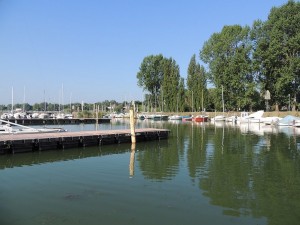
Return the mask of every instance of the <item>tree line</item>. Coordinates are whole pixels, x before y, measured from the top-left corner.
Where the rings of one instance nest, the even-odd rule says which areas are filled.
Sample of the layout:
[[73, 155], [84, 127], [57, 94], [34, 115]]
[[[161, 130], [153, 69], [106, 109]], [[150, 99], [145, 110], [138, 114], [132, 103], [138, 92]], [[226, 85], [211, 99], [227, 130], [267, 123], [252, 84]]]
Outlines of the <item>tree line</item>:
[[144, 99], [144, 103], [149, 111], [168, 111], [173, 112], [215, 110], [222, 110], [223, 106], [222, 101], [223, 97], [226, 110], [245, 110], [249, 111], [266, 108], [269, 104], [274, 111], [282, 108], [295, 110], [298, 105], [300, 80], [300, 2], [290, 0], [280, 7], [272, 7], [266, 21], [257, 20], [253, 22], [252, 27], [237, 25], [224, 26], [220, 32], [213, 33], [204, 44], [199, 52], [199, 59], [203, 64], [202, 66], [197, 60], [196, 55], [192, 56], [188, 67], [186, 80], [181, 77], [179, 67], [173, 58], [166, 58], [162, 54], [146, 56], [143, 60], [137, 74], [138, 86], [143, 88], [147, 93]]
[[[125, 102], [118, 102], [114, 100], [105, 100], [105, 101], [93, 103], [81, 103], [77, 102], [66, 104], [62, 104], [46, 102], [36, 103], [32, 104], [26, 103], [23, 104], [17, 103], [12, 106], [12, 104], [4, 105], [0, 105], [0, 112], [6, 112], [18, 109], [25, 112], [33, 111], [37, 111], [41, 112], [46, 111], [52, 111], [72, 113], [73, 112], [81, 112], [85, 111], [85, 112], [98, 110], [98, 108], [100, 112], [119, 112], [117, 113], [123, 112], [127, 112], [130, 106], [131, 102], [123, 101]], [[135, 104], [140, 108], [142, 107], [142, 102], [136, 100]]]

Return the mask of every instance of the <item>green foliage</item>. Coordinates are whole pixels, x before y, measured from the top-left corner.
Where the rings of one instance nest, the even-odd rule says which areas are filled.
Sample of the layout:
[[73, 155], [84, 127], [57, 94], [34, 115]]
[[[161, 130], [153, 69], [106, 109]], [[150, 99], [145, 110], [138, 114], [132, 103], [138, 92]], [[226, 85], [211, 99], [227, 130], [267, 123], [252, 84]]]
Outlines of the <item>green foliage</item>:
[[3, 105], [0, 105], [0, 111], [8, 110], [7, 106]]
[[179, 66], [175, 63], [177, 62], [171, 58], [170, 59], [166, 59], [165, 58], [163, 67], [164, 69], [164, 75], [162, 84], [164, 109], [164, 111], [177, 111], [177, 105], [179, 100], [178, 97], [178, 90], [180, 78]]
[[185, 90], [184, 79], [182, 78], [180, 78], [178, 90], [178, 94], [177, 99], [178, 97], [178, 109], [177, 111], [181, 112], [185, 111], [185, 95], [186, 91]]
[[93, 113], [90, 111], [85, 110], [83, 111], [78, 113], [78, 118], [92, 118], [93, 117]]
[[140, 70], [137, 74], [138, 84], [138, 86], [143, 87], [143, 89], [150, 92], [151, 94], [150, 98], [151, 97], [150, 101], [156, 108], [157, 104], [157, 99], [160, 95], [161, 86], [163, 78], [163, 62], [164, 58], [161, 54], [156, 56], [152, 55], [148, 56], [144, 58], [142, 64], [141, 62]]
[[200, 64], [196, 62], [196, 55], [194, 54], [191, 59], [190, 62], [188, 69], [187, 82], [188, 91], [187, 94], [189, 101], [190, 99], [189, 104], [192, 112], [193, 111], [204, 111], [205, 105], [206, 107], [205, 99], [207, 99], [206, 78], [207, 75], [203, 66], [200, 66]]
[[218, 110], [221, 110], [220, 106], [221, 98], [221, 87], [224, 86], [224, 92], [225, 108], [229, 110], [235, 110], [239, 108], [248, 109], [252, 107], [252, 100], [256, 93], [255, 79], [254, 74], [252, 69], [251, 56], [252, 45], [250, 39], [250, 27], [242, 27], [238, 24], [233, 26], [224, 26], [220, 33], [214, 33], [204, 45], [200, 53], [200, 57], [204, 62], [208, 64], [210, 70], [208, 74], [209, 79], [217, 89], [217, 96], [213, 97], [215, 102], [214, 103]]
[[[144, 58], [143, 62], [141, 63], [140, 70], [137, 74], [138, 81], [138, 85], [151, 93], [144, 97], [147, 105], [156, 110], [158, 108], [162, 111], [176, 111], [178, 107], [177, 106], [177, 101], [179, 106], [180, 103], [178, 99], [178, 93], [180, 82], [180, 74], [179, 67], [174, 59], [170, 58], [169, 59], [165, 58], [161, 55], [154, 56], [152, 55]], [[181, 91], [185, 89], [181, 89]]]
[[271, 103], [278, 105], [285, 104], [287, 97], [290, 93], [295, 99], [299, 92], [300, 80], [300, 2], [288, 1], [288, 3], [279, 8], [273, 7], [266, 22], [256, 21], [254, 22], [252, 30], [252, 37], [254, 45], [254, 52], [253, 56], [255, 68], [259, 76], [259, 80], [261, 83], [262, 91], [269, 90], [271, 94]]

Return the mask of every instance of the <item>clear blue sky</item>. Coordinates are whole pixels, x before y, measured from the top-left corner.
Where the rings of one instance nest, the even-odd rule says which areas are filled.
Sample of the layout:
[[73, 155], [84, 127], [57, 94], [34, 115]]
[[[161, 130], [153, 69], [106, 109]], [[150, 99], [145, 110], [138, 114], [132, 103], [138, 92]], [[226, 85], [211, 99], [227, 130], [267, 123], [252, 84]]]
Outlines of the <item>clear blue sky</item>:
[[10, 104], [12, 100], [12, 86], [14, 103], [23, 103], [25, 88], [25, 101], [31, 104], [44, 101], [66, 103], [83, 101], [89, 103], [106, 100], [129, 101], [143, 98], [143, 89], [137, 86], [136, 74], [144, 57], [161, 53], [166, 57], [172, 57], [180, 67], [181, 76], [186, 78], [187, 68], [192, 55], [196, 54], [199, 61], [199, 51], [207, 39], [215, 32], [220, 32], [223, 26], [237, 24], [251, 26], [255, 19], [266, 20], [272, 6], [280, 6], [288, 2], [283, 0], [185, 0], [92, 0], [0, 0], [0, 104]]

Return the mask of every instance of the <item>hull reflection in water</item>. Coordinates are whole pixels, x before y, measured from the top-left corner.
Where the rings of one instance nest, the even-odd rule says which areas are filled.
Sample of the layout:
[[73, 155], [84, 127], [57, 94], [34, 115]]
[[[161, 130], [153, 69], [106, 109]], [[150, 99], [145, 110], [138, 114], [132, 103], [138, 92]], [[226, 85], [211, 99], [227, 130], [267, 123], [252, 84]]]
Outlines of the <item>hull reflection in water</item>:
[[[0, 157], [0, 173], [1, 224], [20, 224], [24, 225], [49, 224], [147, 224], [197, 225], [202, 224], [256, 224], [267, 225], [284, 224], [295, 225], [299, 223], [300, 200], [300, 158], [300, 138], [298, 129], [285, 127], [243, 126], [221, 122], [217, 124], [170, 122], [161, 121], [157, 122], [144, 120], [138, 122], [137, 127], [153, 127], [171, 129], [169, 140], [138, 143], [134, 146], [128, 144], [41, 152], [13, 155], [4, 155]], [[116, 123], [120, 127], [127, 127], [126, 121]]]

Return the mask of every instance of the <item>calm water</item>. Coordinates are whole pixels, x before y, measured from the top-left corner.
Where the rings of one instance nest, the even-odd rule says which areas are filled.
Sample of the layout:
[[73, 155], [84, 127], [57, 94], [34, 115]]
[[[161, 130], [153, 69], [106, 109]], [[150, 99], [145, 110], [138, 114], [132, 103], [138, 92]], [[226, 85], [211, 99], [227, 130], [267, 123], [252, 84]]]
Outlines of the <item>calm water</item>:
[[[141, 121], [137, 126], [146, 127], [167, 128], [171, 130], [171, 135], [168, 140], [138, 143], [133, 151], [130, 144], [113, 145], [107, 146], [50, 151], [11, 155], [0, 155], [0, 225], [34, 225], [63, 224], [67, 225], [86, 224], [150, 225], [215, 224], [287, 225], [300, 224], [300, 130], [289, 128], [278, 129], [269, 127], [244, 125], [240, 127], [220, 124], [202, 124]], [[128, 128], [128, 121], [120, 120], [110, 124], [92, 125], [73, 125], [65, 126], [69, 131], [103, 129], [119, 129]]]

